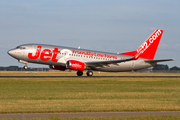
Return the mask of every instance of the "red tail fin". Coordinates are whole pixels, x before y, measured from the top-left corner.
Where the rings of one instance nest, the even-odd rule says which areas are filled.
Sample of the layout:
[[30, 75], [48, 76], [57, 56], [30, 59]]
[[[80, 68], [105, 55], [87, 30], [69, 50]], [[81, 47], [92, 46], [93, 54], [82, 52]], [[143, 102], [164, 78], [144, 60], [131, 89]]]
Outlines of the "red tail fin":
[[125, 55], [134, 56], [133, 60], [134, 59], [142, 58], [149, 59], [153, 60], [158, 46], [162, 35], [163, 34], [163, 30], [156, 30], [141, 46], [135, 51], [123, 53], [120, 54]]

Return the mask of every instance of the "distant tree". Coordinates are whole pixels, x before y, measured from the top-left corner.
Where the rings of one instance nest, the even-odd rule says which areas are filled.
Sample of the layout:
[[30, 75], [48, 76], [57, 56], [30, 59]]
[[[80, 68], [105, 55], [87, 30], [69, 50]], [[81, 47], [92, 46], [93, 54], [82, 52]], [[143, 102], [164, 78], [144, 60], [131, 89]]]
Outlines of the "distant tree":
[[154, 66], [152, 70], [154, 71], [159, 70], [169, 70], [169, 69], [168, 65], [158, 64]]
[[175, 66], [169, 69], [172, 71], [179, 71], [180, 69], [179, 67]]
[[49, 68], [29, 68], [26, 70], [25, 70], [21, 67], [16, 66], [2, 67], [0, 65], [0, 71], [38, 71], [36, 70], [43, 71], [41, 70], [45, 71], [49, 71], [51, 69]]

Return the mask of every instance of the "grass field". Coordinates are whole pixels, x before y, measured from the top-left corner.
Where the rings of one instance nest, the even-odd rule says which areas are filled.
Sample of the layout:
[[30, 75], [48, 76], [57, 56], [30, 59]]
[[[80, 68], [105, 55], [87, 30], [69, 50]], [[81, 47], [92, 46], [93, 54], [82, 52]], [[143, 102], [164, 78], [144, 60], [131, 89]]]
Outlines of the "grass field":
[[[82, 117], [70, 118], [59, 118], [55, 116], [53, 116], [49, 118], [39, 118], [29, 119], [32, 120], [179, 120], [180, 118], [180, 116], [148, 116], [132, 117], [84, 117], [80, 118]], [[1, 120], [19, 120], [17, 119], [0, 119]], [[21, 120], [30, 120], [28, 119], [18, 119]]]
[[[49, 71], [45, 72], [37, 71], [0, 71], [0, 76], [77, 76], [76, 73], [77, 72], [61, 72], [57, 71], [53, 72]], [[95, 72], [97, 71], [93, 72], [94, 73], [93, 76], [180, 76], [180, 73], [146, 73], [130, 72]], [[86, 70], [83, 75], [84, 76], [86, 76]]]
[[31, 113], [62, 112], [98, 112], [129, 111], [180, 111], [180, 78], [0, 78], [0, 113]]

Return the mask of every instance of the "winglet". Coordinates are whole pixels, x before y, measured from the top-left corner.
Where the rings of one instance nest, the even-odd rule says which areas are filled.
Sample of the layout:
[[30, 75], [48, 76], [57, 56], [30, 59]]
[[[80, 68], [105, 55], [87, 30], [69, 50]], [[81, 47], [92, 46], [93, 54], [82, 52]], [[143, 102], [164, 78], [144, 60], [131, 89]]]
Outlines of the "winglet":
[[135, 59], [134, 60], [139, 58], [143, 58], [153, 60], [157, 49], [162, 35], [163, 34], [163, 30], [161, 30], [157, 29], [142, 45], [135, 51], [123, 53], [120, 54], [124, 55], [135, 56], [131, 59]]

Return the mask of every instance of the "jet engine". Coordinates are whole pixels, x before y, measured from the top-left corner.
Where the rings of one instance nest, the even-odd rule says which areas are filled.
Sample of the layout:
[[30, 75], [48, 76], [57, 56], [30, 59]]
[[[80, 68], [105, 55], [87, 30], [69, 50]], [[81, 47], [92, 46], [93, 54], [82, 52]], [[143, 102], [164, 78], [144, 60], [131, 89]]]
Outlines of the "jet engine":
[[52, 69], [58, 70], [65, 71], [66, 67], [60, 66], [50, 65], [49, 67]]
[[84, 71], [85, 67], [85, 63], [79, 61], [73, 60], [69, 60], [68, 62], [67, 60], [66, 67], [67, 68], [72, 70], [83, 71]]

